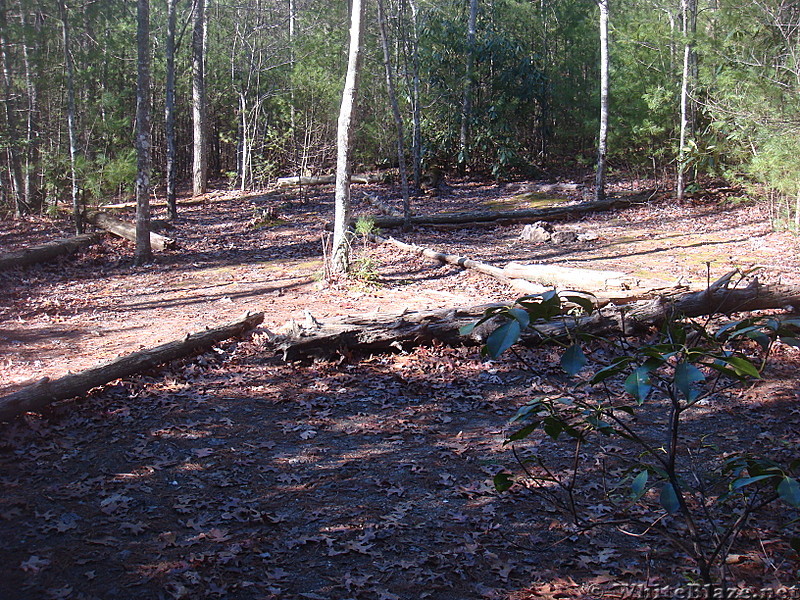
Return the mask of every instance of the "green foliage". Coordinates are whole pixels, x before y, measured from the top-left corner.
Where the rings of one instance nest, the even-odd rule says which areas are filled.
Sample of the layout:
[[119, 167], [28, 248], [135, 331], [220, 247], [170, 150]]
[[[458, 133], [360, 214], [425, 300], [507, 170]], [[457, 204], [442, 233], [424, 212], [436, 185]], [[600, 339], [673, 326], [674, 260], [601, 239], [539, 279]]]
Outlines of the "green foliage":
[[[582, 528], [604, 524], [588, 507], [600, 501], [612, 506], [616, 522], [628, 514], [629, 526], [635, 526], [634, 505], [669, 515], [671, 519], [656, 518], [651, 530], [695, 559], [702, 582], [712, 586], [725, 581], [725, 559], [735, 541], [759, 511], [779, 500], [792, 510], [800, 507], [799, 458], [780, 465], [774, 450], [764, 449], [761, 454], [736, 446], [724, 447], [725, 439], [696, 448], [686, 429], [691, 421], [702, 417], [699, 408], [732, 386], [759, 378], [776, 340], [799, 347], [800, 318], [756, 317], [728, 322], [714, 330], [705, 323], [676, 319], [665, 323], [656, 339], [633, 346], [629, 339], [593, 341], [597, 356], [586, 352], [593, 346], [579, 334], [580, 316], [593, 312], [591, 301], [584, 294], [550, 292], [520, 299], [513, 306], [488, 309], [479, 321], [463, 329], [465, 334], [481, 323], [501, 322], [487, 338], [482, 352], [495, 359], [516, 344], [526, 329], [540, 330], [540, 337], [550, 339], [543, 333], [545, 321], [559, 320], [572, 325], [572, 341], [555, 340], [564, 347], [560, 366], [577, 381], [572, 389], [568, 385], [559, 393], [532, 397], [512, 418], [507, 444], [536, 438], [535, 450], [520, 461], [528, 488], [569, 515]], [[605, 486], [600, 500], [582, 482], [597, 464], [607, 465], [603, 475]], [[494, 479], [498, 491], [510, 490], [516, 478], [504, 471]], [[559, 445], [543, 445], [541, 439], [549, 438]], [[619, 443], [625, 444], [629, 452], [621, 455]]]

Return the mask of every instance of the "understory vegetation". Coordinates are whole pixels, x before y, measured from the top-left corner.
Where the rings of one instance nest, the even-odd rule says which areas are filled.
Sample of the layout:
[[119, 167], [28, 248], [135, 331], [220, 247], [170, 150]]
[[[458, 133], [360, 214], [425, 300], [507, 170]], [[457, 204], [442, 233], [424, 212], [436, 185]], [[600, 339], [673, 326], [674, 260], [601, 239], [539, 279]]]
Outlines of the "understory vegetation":
[[702, 586], [701, 598], [737, 597], [729, 565], [747, 531], [764, 526], [765, 516], [775, 503], [784, 503], [775, 533], [787, 547], [799, 553], [800, 459], [791, 445], [731, 443], [708, 423], [707, 406], [726, 403], [730, 389], [762, 376], [776, 342], [800, 348], [800, 319], [792, 317], [758, 317], [720, 322], [688, 320], [677, 314], [652, 335], [606, 339], [582, 334], [577, 317], [595, 312], [591, 295], [554, 291], [518, 299], [513, 306], [488, 309], [481, 321], [464, 328], [464, 333], [493, 318], [505, 321], [488, 338], [482, 352], [493, 359], [514, 348], [523, 330], [559, 319], [576, 321], [572, 341], [548, 340], [563, 347], [559, 364], [574, 383], [557, 386], [545, 395], [534, 395], [511, 419], [514, 428], [505, 442], [522, 448], [515, 451], [521, 473], [514, 475], [505, 469], [493, 477], [497, 491], [509, 491], [518, 480], [538, 500], [553, 506], [571, 519], [576, 533], [598, 527], [615, 528], [635, 538], [656, 537], [690, 558], [696, 564], [696, 575], [685, 574]]

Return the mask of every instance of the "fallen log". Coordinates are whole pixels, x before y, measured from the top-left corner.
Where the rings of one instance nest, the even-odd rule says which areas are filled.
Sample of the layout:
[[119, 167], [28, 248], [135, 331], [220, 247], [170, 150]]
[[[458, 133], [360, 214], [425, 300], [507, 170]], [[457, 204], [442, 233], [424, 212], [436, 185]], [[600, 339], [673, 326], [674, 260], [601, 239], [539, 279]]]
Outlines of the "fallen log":
[[512, 262], [504, 267], [503, 271], [507, 277], [525, 279], [545, 286], [593, 291], [599, 291], [611, 288], [617, 289], [634, 287], [639, 283], [635, 278], [628, 276], [625, 272], [567, 267], [545, 264], [523, 264]]
[[448, 264], [477, 271], [513, 287], [523, 294], [535, 294], [544, 292], [549, 288], [521, 279], [512, 277], [505, 273], [503, 269], [464, 257], [440, 252], [412, 244], [408, 244], [391, 237], [386, 238], [376, 235], [371, 235], [372, 240], [381, 243], [388, 243], [406, 251]]
[[[600, 201], [592, 201], [569, 205], [562, 205], [533, 209], [524, 209], [504, 211], [474, 211], [454, 213], [442, 213], [430, 215], [415, 215], [411, 217], [411, 225], [437, 225], [503, 223], [501, 222], [521, 223], [575, 218], [586, 214], [614, 209], [628, 206], [636, 201], [634, 196], [624, 198], [610, 198]], [[398, 217], [384, 216], [374, 217], [374, 222], [377, 227], [386, 228], [399, 227], [403, 225], [403, 219]]]
[[[290, 333], [276, 337], [273, 341], [286, 360], [301, 360], [313, 357], [330, 358], [337, 355], [348, 356], [354, 353], [371, 353], [405, 349], [437, 341], [450, 345], [481, 345], [498, 324], [498, 320], [491, 320], [466, 335], [459, 334], [460, 327], [473, 323], [489, 305], [475, 307], [395, 314], [374, 314], [343, 318], [321, 323], [307, 329], [294, 324]], [[745, 288], [728, 288], [730, 277], [722, 279], [703, 291], [669, 293], [657, 298], [632, 303], [622, 306], [608, 305], [588, 316], [564, 318], [535, 324], [522, 333], [522, 343], [534, 344], [553, 339], [565, 338], [577, 331], [599, 335], [623, 332], [630, 334], [645, 331], [676, 315], [695, 317], [703, 315], [728, 314], [763, 309], [779, 309], [789, 305], [800, 311], [800, 287], [780, 286], [762, 286], [755, 281]]]
[[[86, 220], [96, 226], [118, 236], [133, 242], [136, 242], [136, 228], [135, 224], [118, 219], [102, 211], [91, 211], [86, 214]], [[150, 236], [151, 246], [154, 251], [162, 251], [176, 247], [176, 240], [151, 231]]]
[[96, 243], [101, 237], [97, 234], [84, 234], [73, 237], [60, 239], [55, 241], [10, 252], [0, 255], [0, 270], [21, 266], [27, 266], [52, 260], [60, 256], [70, 254], [83, 247]]
[[215, 344], [232, 337], [238, 336], [255, 327], [263, 321], [263, 312], [251, 315], [247, 315], [238, 321], [211, 329], [191, 334], [182, 339], [174, 341], [153, 348], [135, 352], [99, 366], [74, 374], [70, 374], [55, 380], [45, 378], [16, 392], [0, 398], [0, 421], [9, 420], [24, 412], [37, 411], [55, 401], [66, 400], [82, 395], [94, 388], [107, 384], [112, 381], [146, 371], [162, 364], [209, 349]]
[[[313, 176], [295, 176], [281, 177], [276, 179], [276, 187], [307, 186], [330, 184], [335, 183], [335, 175], [331, 175]], [[350, 179], [351, 183], [363, 183], [361, 184], [377, 183], [381, 181], [380, 177], [372, 175], [361, 175], [353, 174]]]
[[364, 193], [363, 196], [367, 203], [376, 208], [381, 214], [400, 218], [404, 218], [401, 212], [386, 204], [373, 194]]

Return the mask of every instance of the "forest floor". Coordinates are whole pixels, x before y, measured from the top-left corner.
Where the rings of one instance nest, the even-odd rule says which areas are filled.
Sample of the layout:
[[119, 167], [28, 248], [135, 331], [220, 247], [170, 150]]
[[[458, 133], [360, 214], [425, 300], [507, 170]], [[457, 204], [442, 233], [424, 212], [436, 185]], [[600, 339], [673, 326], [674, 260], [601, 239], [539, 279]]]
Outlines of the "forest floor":
[[[486, 362], [475, 348], [428, 347], [409, 352], [303, 365], [283, 363], [268, 347], [266, 331], [311, 312], [319, 320], [346, 314], [470, 306], [519, 296], [492, 279], [383, 246], [355, 244], [355, 257], [364, 277], [324, 283], [322, 234], [333, 213], [331, 186], [246, 196], [210, 194], [206, 204], [179, 206], [180, 218], [171, 232], [181, 248], [159, 254], [152, 265], [133, 267], [131, 245], [107, 236], [102, 242], [58, 262], [0, 273], [0, 396], [42, 376], [58, 377], [240, 317], [245, 312], [265, 312], [265, 324], [241, 340], [222, 343], [212, 352], [95, 390], [87, 399], [56, 404], [44, 415], [30, 414], [0, 428], [0, 599], [203, 598], [417, 599], [621, 597], [624, 584], [642, 584], [644, 592], [690, 582], [692, 563], [659, 537], [625, 535], [615, 528], [578, 529], [520, 484], [498, 495], [491, 480], [500, 469], [519, 471], [506, 439], [509, 417], [533, 394], [557, 392], [566, 386], [552, 348], [526, 350], [530, 373], [515, 357]], [[760, 281], [800, 284], [799, 238], [772, 230], [765, 208], [757, 204], [733, 205], [718, 195], [679, 203], [667, 198], [555, 225], [559, 229], [593, 234], [595, 239], [553, 246], [519, 240], [521, 225], [394, 232], [399, 239], [502, 266], [513, 260], [626, 271], [639, 277], [704, 284], [737, 267], [764, 266]], [[700, 411], [689, 432], [736, 451], [758, 449], [779, 457], [800, 444], [800, 354], [780, 345], [765, 380], [720, 396]], [[800, 564], [778, 528], [785, 513], [773, 511], [756, 521], [728, 562], [734, 583], [759, 588], [794, 583]], [[414, 205], [417, 213], [523, 208], [569, 197], [514, 200], [527, 185], [457, 181]], [[70, 234], [63, 223], [39, 220], [2, 223], [0, 252]], [[396, 191], [382, 186], [355, 186], [356, 213], [371, 213], [361, 191], [396, 200]], [[598, 466], [583, 473], [587, 498], [604, 487], [608, 471]], [[613, 510], [593, 503], [594, 513]], [[641, 525], [650, 514], [632, 517]]]

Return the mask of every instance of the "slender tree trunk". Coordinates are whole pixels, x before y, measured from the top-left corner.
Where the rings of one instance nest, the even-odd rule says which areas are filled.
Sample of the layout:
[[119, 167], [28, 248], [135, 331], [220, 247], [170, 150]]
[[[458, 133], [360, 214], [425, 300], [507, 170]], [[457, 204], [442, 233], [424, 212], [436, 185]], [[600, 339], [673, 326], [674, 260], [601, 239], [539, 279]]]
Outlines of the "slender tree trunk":
[[605, 198], [606, 161], [609, 111], [609, 61], [608, 36], [609, 0], [599, 0], [600, 16], [600, 55], [601, 79], [600, 83], [601, 91], [600, 122], [598, 145], [598, 153], [595, 190], [595, 200], [600, 201]]
[[175, 43], [178, 0], [168, 0], [167, 5], [166, 71], [165, 108], [166, 167], [166, 196], [168, 211], [168, 218], [172, 220], [177, 219], [176, 188], [177, 171], [176, 166], [175, 111]]
[[207, 190], [207, 158], [206, 95], [204, 71], [205, 6], [205, 0], [195, 0], [193, 17], [192, 54], [193, 140], [193, 195], [204, 194]]
[[[28, 97], [28, 107], [26, 123], [26, 147], [24, 159], [23, 185], [25, 202], [33, 212], [41, 209], [41, 198], [36, 174], [40, 159], [39, 110], [39, 83], [41, 71], [40, 52], [36, 47], [31, 44], [28, 34], [29, 21], [25, 8], [21, 0], [19, 4], [20, 18], [24, 39], [22, 47], [25, 73], [25, 80]], [[41, 36], [40, 19], [35, 17], [35, 26], [37, 35]]]
[[351, 211], [350, 198], [350, 177], [352, 172], [351, 155], [354, 126], [354, 112], [359, 83], [361, 51], [363, 31], [364, 0], [352, 0], [350, 34], [350, 42], [347, 72], [343, 91], [337, 131], [337, 161], [335, 191], [335, 211], [333, 245], [331, 256], [331, 271], [338, 273], [347, 273], [349, 269], [349, 241], [347, 237]]
[[397, 145], [398, 161], [401, 183], [401, 189], [403, 200], [403, 213], [407, 228], [409, 227], [411, 214], [405, 153], [405, 141], [403, 121], [399, 107], [396, 91], [394, 70], [391, 64], [387, 32], [384, 0], [377, 0], [380, 35], [381, 44], [383, 53], [385, 72], [388, 94], [397, 131]]
[[466, 68], [460, 130], [460, 151], [458, 159], [459, 168], [463, 171], [467, 167], [470, 157], [470, 123], [472, 115], [472, 99], [475, 57], [475, 46], [478, 0], [470, 0], [468, 22]]
[[136, 130], [137, 167], [136, 192], [137, 207], [136, 214], [136, 239], [135, 264], [141, 265], [152, 260], [152, 250], [150, 240], [150, 207], [149, 203], [150, 185], [150, 155], [151, 147], [150, 124], [150, 63], [149, 40], [149, 0], [137, 0], [137, 101]]
[[5, 0], [0, 0], [0, 70], [2, 70], [5, 98], [4, 102], [7, 131], [7, 139], [6, 148], [11, 168], [11, 176], [12, 192], [15, 202], [15, 211], [18, 218], [29, 211], [30, 207], [26, 204], [23, 192], [24, 186], [19, 147], [19, 139], [14, 102], [13, 101], [12, 78], [10, 69], [8, 51], [9, 45], [6, 37], [7, 25], [7, 9]]
[[75, 101], [74, 76], [74, 64], [72, 56], [72, 50], [70, 32], [69, 13], [65, 0], [60, 0], [59, 7], [61, 14], [63, 47], [66, 75], [67, 99], [67, 120], [69, 144], [71, 184], [71, 196], [73, 217], [76, 234], [82, 234], [84, 229], [78, 182], [77, 168], [76, 164], [77, 160], [76, 112]]
[[692, 95], [694, 90], [695, 59], [694, 38], [696, 32], [697, 0], [681, 0], [682, 20], [682, 30], [684, 42], [683, 64], [681, 82], [681, 97], [680, 101], [681, 113], [678, 166], [676, 189], [676, 195], [679, 200], [683, 199], [685, 195], [686, 179], [687, 145], [694, 132], [694, 115]]
[[411, 79], [412, 127], [412, 147], [413, 177], [415, 193], [420, 193], [421, 187], [421, 176], [422, 154], [421, 129], [420, 82], [419, 38], [418, 9], [416, 0], [408, 0], [411, 10], [412, 17], [411, 58]]

